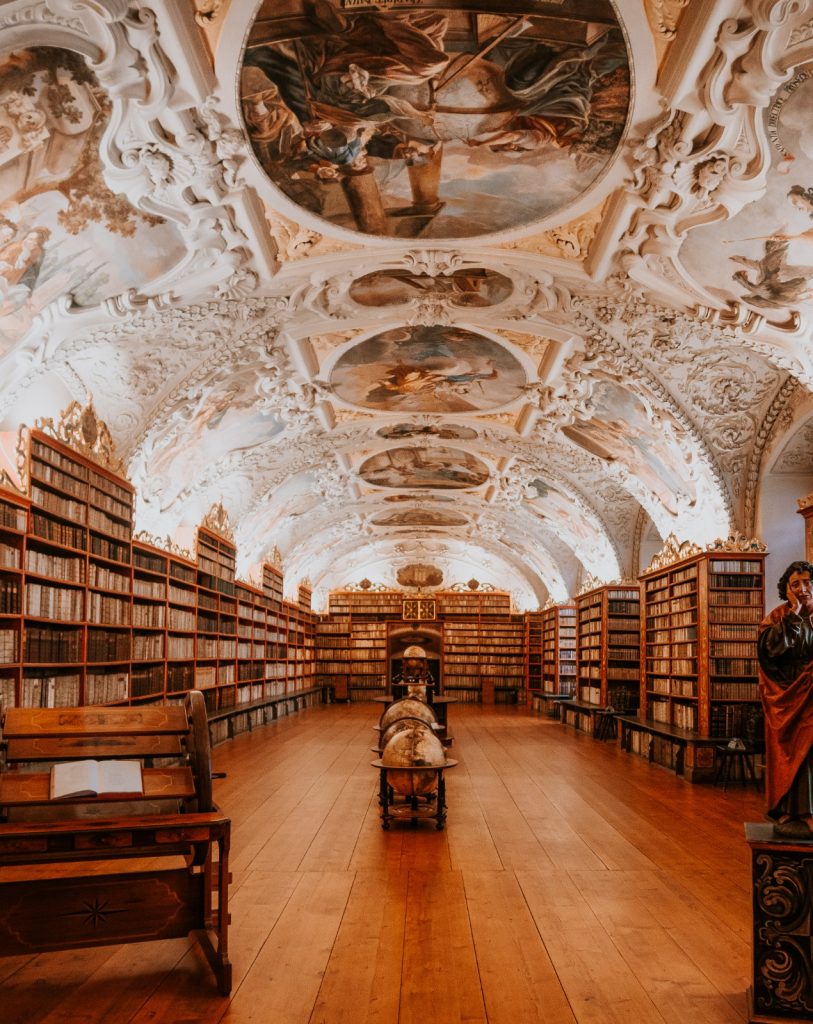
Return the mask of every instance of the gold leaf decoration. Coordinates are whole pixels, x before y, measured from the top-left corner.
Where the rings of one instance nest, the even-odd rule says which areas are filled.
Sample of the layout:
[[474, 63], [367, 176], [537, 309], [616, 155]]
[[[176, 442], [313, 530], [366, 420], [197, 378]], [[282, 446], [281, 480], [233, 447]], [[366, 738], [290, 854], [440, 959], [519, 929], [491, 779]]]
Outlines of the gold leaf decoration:
[[221, 501], [214, 504], [209, 511], [204, 517], [201, 524], [203, 527], [233, 543], [234, 541], [234, 530], [231, 524], [228, 514]]
[[120, 476], [127, 478], [123, 462], [117, 456], [112, 435], [104, 422], [98, 418], [93, 403], [92, 396], [89, 396], [88, 404], [84, 407], [77, 401], [72, 402], [60, 415], [56, 425], [51, 417], [35, 420], [35, 428], [47, 434]]
[[682, 559], [702, 552], [702, 548], [698, 545], [689, 541], [680, 542], [674, 534], [670, 532], [665, 541], [662, 550], [654, 556], [650, 563], [644, 571], [646, 573], [661, 569]]

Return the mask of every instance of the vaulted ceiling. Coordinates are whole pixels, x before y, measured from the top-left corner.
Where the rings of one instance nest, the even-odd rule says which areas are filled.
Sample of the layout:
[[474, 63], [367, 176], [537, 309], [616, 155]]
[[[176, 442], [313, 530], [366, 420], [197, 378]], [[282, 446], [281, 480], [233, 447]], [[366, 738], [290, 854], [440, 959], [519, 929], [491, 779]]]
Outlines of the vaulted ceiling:
[[813, 5], [807, 0], [690, 3], [686, 0], [377, 0], [173, 0], [11, 0], [0, 5], [0, 407], [8, 456], [17, 427], [92, 398], [137, 489], [137, 527], [153, 537], [181, 539], [220, 500], [234, 523], [242, 573], [277, 549], [290, 587], [308, 577], [320, 604], [329, 589], [363, 579], [392, 586], [407, 566], [433, 566], [446, 586], [471, 579], [512, 591], [520, 608], [566, 598], [588, 577], [606, 581], [634, 575], [669, 534], [703, 545], [735, 531], [766, 536], [788, 495], [804, 495], [813, 481]]

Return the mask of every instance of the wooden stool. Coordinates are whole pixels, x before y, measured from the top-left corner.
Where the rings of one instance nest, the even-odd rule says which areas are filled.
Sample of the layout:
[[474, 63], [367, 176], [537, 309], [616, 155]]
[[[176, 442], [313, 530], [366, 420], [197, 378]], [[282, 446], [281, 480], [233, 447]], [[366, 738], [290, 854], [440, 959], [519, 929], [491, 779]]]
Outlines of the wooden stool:
[[721, 783], [724, 792], [728, 783], [738, 777], [745, 785], [750, 780], [758, 790], [759, 786], [754, 769], [753, 759], [754, 749], [746, 747], [736, 748], [725, 745], [717, 745], [715, 749], [718, 762], [714, 778], [714, 785]]
[[615, 711], [600, 711], [596, 713], [596, 722], [594, 734], [594, 738], [598, 740], [611, 739], [616, 737], [616, 732]]

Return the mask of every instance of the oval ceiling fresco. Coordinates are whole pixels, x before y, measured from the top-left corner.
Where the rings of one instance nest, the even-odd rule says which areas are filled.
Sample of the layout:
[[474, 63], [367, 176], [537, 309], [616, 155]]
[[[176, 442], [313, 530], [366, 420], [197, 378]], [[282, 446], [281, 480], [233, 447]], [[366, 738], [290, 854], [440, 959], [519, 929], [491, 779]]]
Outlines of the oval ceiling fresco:
[[451, 423], [431, 424], [399, 423], [379, 428], [376, 432], [378, 437], [395, 440], [402, 440], [417, 437], [437, 437], [447, 440], [475, 440], [478, 436], [477, 431], [469, 427]]
[[455, 489], [479, 486], [489, 479], [489, 468], [474, 455], [464, 450], [435, 446], [429, 447], [406, 447], [389, 449], [372, 456], [363, 463], [358, 474], [369, 484], [382, 487]]
[[372, 524], [376, 526], [422, 526], [441, 527], [464, 526], [469, 522], [466, 517], [453, 513], [431, 509], [415, 508], [392, 512], [372, 520]]
[[569, 207], [604, 172], [621, 140], [629, 106], [629, 60], [620, 25], [609, 0], [557, 0], [535, 14], [527, 0], [389, 2], [382, 11], [377, 4], [343, 0], [264, 0], [252, 26], [241, 68], [240, 97], [245, 127], [257, 158], [269, 179], [296, 204], [339, 227], [380, 236], [407, 238], [464, 238], [523, 226]]
[[354, 281], [349, 290], [350, 297], [360, 305], [376, 307], [382, 306], [401, 305], [417, 298], [431, 296], [447, 300], [453, 305], [464, 307], [486, 307], [498, 304], [510, 296], [513, 290], [513, 282], [506, 276], [484, 268], [459, 269], [453, 273], [433, 276], [404, 269], [377, 271], [363, 276]]
[[527, 378], [519, 361], [503, 346], [484, 336], [458, 328], [433, 326], [394, 329], [366, 339], [345, 352], [337, 361], [330, 376], [330, 382], [336, 397], [356, 406], [389, 412], [422, 412], [443, 413], [476, 412], [495, 409], [510, 403], [522, 395]]

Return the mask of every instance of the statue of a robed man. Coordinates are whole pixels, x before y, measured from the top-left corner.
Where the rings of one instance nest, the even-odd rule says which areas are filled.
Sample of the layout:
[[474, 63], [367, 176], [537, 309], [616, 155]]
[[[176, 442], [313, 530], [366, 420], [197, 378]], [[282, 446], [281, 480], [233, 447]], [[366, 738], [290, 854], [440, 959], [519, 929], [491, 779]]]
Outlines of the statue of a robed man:
[[777, 834], [798, 838], [813, 838], [813, 563], [798, 560], [787, 567], [777, 586], [784, 603], [772, 611], [760, 624], [758, 650], [760, 669], [760, 691], [765, 717], [767, 815], [775, 821], [774, 830]]

